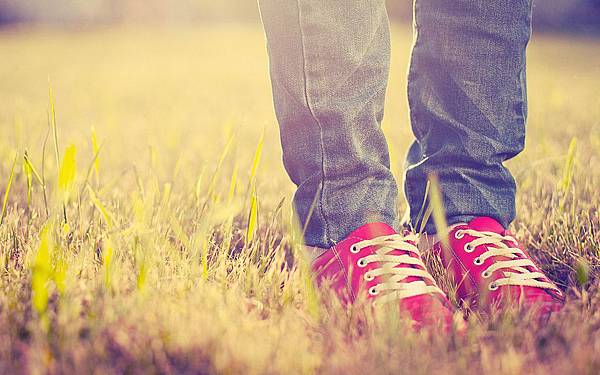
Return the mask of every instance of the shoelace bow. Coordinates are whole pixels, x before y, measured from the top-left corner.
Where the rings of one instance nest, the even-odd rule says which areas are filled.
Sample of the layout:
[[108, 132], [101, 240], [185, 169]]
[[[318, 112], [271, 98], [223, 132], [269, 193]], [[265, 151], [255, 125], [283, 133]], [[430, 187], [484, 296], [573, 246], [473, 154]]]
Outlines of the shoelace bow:
[[[413, 235], [404, 236], [397, 234], [386, 236], [382, 236], [358, 242], [351, 247], [350, 251], [356, 254], [366, 247], [374, 247], [376, 252], [357, 260], [358, 267], [363, 268], [372, 263], [378, 263], [379, 267], [367, 271], [363, 276], [364, 280], [371, 281], [380, 276], [384, 281], [370, 288], [368, 293], [374, 296], [384, 293], [377, 298], [377, 303], [384, 303], [419, 295], [438, 293], [445, 295], [443, 291], [437, 286], [432, 276], [425, 270], [425, 266], [420, 257], [420, 253], [416, 246], [407, 241], [416, 242], [417, 238]], [[407, 254], [397, 255], [389, 253], [399, 250], [414, 254], [418, 257], [414, 257]], [[421, 280], [407, 282], [404, 280], [410, 277], [415, 277]], [[431, 285], [426, 284], [425, 280], [429, 280]], [[405, 264], [409, 267], [397, 267]]]
[[[500, 286], [504, 285], [537, 287], [538, 288], [555, 290], [560, 294], [560, 290], [543, 274], [520, 248], [516, 247], [517, 242], [514, 237], [507, 235], [501, 235], [495, 232], [479, 231], [471, 229], [460, 229], [455, 232], [455, 236], [458, 240], [466, 234], [476, 238], [464, 245], [464, 250], [469, 253], [474, 251], [479, 246], [484, 245], [486, 250], [473, 261], [477, 265], [482, 265], [488, 258], [495, 257], [501, 257], [510, 258], [507, 260], [496, 260], [482, 272], [482, 277], [487, 278], [491, 277], [492, 273], [498, 270], [504, 269], [502, 278], [499, 278], [488, 285], [490, 290], [496, 290]], [[533, 271], [526, 267], [530, 267], [535, 270]], [[493, 245], [489, 248], [487, 245]], [[514, 246], [508, 244], [514, 244]]]

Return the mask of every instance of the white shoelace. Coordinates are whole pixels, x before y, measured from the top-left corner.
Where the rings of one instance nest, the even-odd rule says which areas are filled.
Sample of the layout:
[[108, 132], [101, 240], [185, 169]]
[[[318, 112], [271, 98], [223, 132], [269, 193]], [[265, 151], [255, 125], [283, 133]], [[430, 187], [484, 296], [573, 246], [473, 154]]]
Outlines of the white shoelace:
[[[468, 229], [460, 229], [455, 232], [456, 239], [461, 239], [466, 234], [476, 238], [464, 245], [464, 251], [471, 254], [479, 245], [484, 245], [486, 250], [473, 261], [477, 265], [482, 265], [488, 258], [498, 256], [509, 258], [508, 260], [497, 260], [484, 270], [481, 275], [484, 279], [491, 277], [493, 272], [503, 269], [503, 277], [491, 282], [488, 288], [493, 291], [504, 285], [523, 286], [527, 286], [554, 290], [560, 294], [560, 290], [553, 283], [549, 282], [546, 276], [540, 272], [533, 262], [527, 257], [523, 251], [516, 246], [517, 242], [515, 238], [507, 235], [503, 236], [495, 232], [479, 231]], [[537, 271], [532, 271], [526, 267], [531, 267]], [[507, 245], [511, 242], [515, 247]], [[487, 247], [487, 245], [493, 245], [493, 247]]]
[[[363, 276], [364, 280], [369, 281], [382, 276], [385, 281], [374, 286], [369, 289], [369, 294], [376, 296], [382, 293], [375, 302], [381, 304], [414, 296], [428, 294], [439, 293], [445, 296], [444, 292], [437, 286], [432, 276], [425, 270], [425, 266], [420, 257], [420, 253], [416, 246], [407, 241], [417, 242], [417, 237], [413, 235], [404, 236], [397, 234], [387, 236], [382, 236], [358, 242], [351, 247], [350, 251], [356, 254], [366, 247], [375, 247], [375, 253], [366, 256], [357, 260], [357, 266], [362, 269], [371, 263], [377, 262], [380, 266], [366, 272]], [[395, 250], [400, 250], [415, 254], [417, 258], [406, 254], [398, 255], [388, 254]], [[415, 277], [428, 280], [433, 284], [429, 285], [423, 280], [407, 282], [402, 282], [409, 277]], [[396, 267], [401, 265], [410, 265], [408, 267]], [[419, 268], [409, 267], [417, 265]]]

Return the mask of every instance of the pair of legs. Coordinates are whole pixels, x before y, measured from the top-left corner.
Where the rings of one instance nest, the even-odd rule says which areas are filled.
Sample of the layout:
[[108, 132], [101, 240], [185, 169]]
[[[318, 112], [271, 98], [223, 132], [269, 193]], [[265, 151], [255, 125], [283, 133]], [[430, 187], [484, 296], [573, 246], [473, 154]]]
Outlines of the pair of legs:
[[[390, 57], [390, 35], [384, 0], [259, 0], [267, 41], [276, 114], [280, 125], [285, 167], [297, 188], [294, 205], [301, 222], [306, 226], [305, 241], [308, 246], [328, 248], [345, 238], [352, 230], [366, 223], [380, 221], [397, 228], [397, 185], [391, 173], [387, 144], [381, 128]], [[414, 6], [414, 39], [408, 79], [408, 92], [411, 125], [415, 138], [407, 155], [404, 191], [409, 207], [408, 217], [413, 227], [419, 227], [419, 213], [425, 199], [428, 175], [437, 174], [449, 224], [465, 222], [475, 217], [488, 216], [507, 226], [515, 217], [515, 181], [502, 162], [519, 154], [524, 145], [526, 111], [525, 50], [530, 36], [531, 0], [416, 0]], [[432, 222], [427, 222], [425, 228], [428, 233], [436, 232]]]
[[[267, 37], [275, 108], [280, 126], [285, 168], [298, 188], [294, 198], [295, 209], [305, 229], [305, 245], [322, 249], [311, 265], [317, 284], [329, 283], [343, 300], [351, 303], [363, 295], [377, 303], [397, 302], [417, 327], [437, 323], [452, 326], [453, 308], [444, 292], [437, 285], [421, 259], [417, 244], [419, 237], [409, 231], [398, 234], [397, 185], [391, 173], [387, 144], [381, 129], [390, 58], [390, 36], [384, 0], [259, 0]], [[407, 155], [404, 190], [409, 209], [405, 217], [413, 227], [435, 234], [433, 222], [419, 223], [426, 196], [429, 175], [437, 175], [450, 230], [447, 244], [429, 244], [455, 281], [458, 299], [471, 307], [534, 307], [539, 317], [545, 317], [562, 307], [563, 293], [539, 269], [506, 228], [515, 217], [515, 181], [502, 163], [518, 154], [524, 147], [526, 113], [525, 50], [530, 36], [531, 0], [414, 0], [414, 38], [408, 78], [408, 94], [411, 124], [415, 139]]]

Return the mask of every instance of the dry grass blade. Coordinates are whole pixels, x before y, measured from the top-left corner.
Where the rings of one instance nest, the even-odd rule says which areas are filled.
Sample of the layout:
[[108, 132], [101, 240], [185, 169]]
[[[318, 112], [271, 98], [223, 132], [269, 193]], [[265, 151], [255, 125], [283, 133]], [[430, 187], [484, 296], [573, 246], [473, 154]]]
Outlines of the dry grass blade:
[[[542, 325], [525, 314], [501, 313], [488, 317], [473, 311], [464, 337], [428, 329], [413, 334], [396, 314], [380, 320], [358, 305], [345, 305], [314, 282], [310, 256], [305, 253], [303, 231], [312, 231], [322, 191], [296, 196], [284, 166], [294, 168], [297, 161], [286, 153], [283, 166], [277, 138], [277, 119], [272, 110], [263, 33], [257, 25], [197, 25], [186, 29], [162, 28], [29, 31], [26, 26], [0, 32], [1, 73], [5, 71], [0, 90], [0, 149], [5, 151], [0, 169], [2, 196], [10, 174], [14, 150], [25, 150], [22, 175], [17, 164], [0, 238], [0, 373], [70, 373], [329, 374], [428, 373], [469, 374], [599, 374], [600, 322], [600, 168], [596, 168], [600, 146], [598, 92], [600, 78], [591, 65], [600, 55], [600, 40], [543, 35], [533, 39], [528, 59], [530, 108], [527, 148], [506, 165], [513, 171], [527, 171], [517, 176], [516, 223], [510, 227], [540, 268], [562, 287], [568, 297], [564, 309]], [[411, 212], [415, 231], [443, 227], [446, 171], [441, 171]], [[390, 89], [391, 115], [382, 125], [391, 147], [390, 169], [401, 181], [403, 150], [413, 138], [410, 126], [395, 126], [403, 91]], [[71, 142], [77, 146], [78, 173], [73, 179], [73, 195], [66, 205], [70, 223], [61, 221], [60, 164], [55, 162], [72, 158], [64, 152]], [[428, 268], [451, 299], [457, 287], [435, 252], [423, 251]], [[60, 94], [40, 92], [38, 78], [50, 71], [61, 77]], [[409, 47], [412, 37], [407, 28], [391, 26], [393, 41]], [[404, 83], [403, 59], [392, 59], [390, 82]], [[302, 214], [310, 219], [299, 224], [292, 205], [297, 199], [308, 200]], [[324, 207], [339, 207], [346, 198], [325, 196]], [[332, 222], [327, 243], [345, 237]], [[312, 184], [314, 168], [301, 174]], [[29, 209], [24, 209], [27, 191], [32, 195]], [[294, 150], [305, 139], [294, 137]], [[486, 177], [467, 173], [466, 180]], [[56, 120], [64, 110], [60, 130]], [[475, 306], [459, 306], [464, 313]]]

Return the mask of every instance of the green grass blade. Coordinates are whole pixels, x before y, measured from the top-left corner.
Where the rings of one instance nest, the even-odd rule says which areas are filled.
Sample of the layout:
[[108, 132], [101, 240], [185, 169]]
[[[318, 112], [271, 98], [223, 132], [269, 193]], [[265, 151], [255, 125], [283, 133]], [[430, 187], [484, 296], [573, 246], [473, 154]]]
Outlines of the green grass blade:
[[114, 247], [112, 242], [109, 237], [106, 241], [102, 254], [103, 265], [104, 269], [104, 284], [106, 289], [109, 290], [111, 286], [112, 280], [112, 269], [114, 253]]
[[65, 202], [68, 200], [75, 181], [77, 171], [76, 154], [76, 149], [75, 145], [71, 145], [66, 149], [64, 157], [59, 169], [58, 186], [59, 191], [62, 195]]
[[211, 179], [207, 193], [208, 198], [213, 194], [216, 184], [217, 178], [221, 169], [222, 165], [230, 150], [233, 143], [234, 137], [235, 136], [231, 135], [223, 149], [214, 172]]
[[52, 238], [53, 226], [51, 223], [47, 223], [42, 229], [40, 233], [40, 241], [33, 262], [31, 272], [31, 281], [32, 301], [33, 309], [37, 312], [40, 324], [46, 332], [49, 327], [49, 320], [47, 314], [49, 295], [48, 287], [52, 277], [52, 250], [54, 246], [54, 242]]
[[7, 209], [8, 199], [14, 177], [15, 167], [17, 158], [17, 154], [15, 154], [15, 157], [12, 164], [11, 171], [5, 192], [3, 202], [2, 209], [2, 213], [0, 219], [0, 225], [2, 225], [6, 215]]
[[54, 147], [55, 155], [57, 166], [60, 164], [60, 160], [58, 140], [56, 115], [55, 106], [55, 100], [51, 84], [50, 79], [48, 79], [48, 88], [50, 113], [49, 114], [49, 122], [52, 130], [54, 142]]
[[95, 128], [92, 125], [91, 132], [91, 139], [93, 154], [94, 154], [93, 163], [96, 178], [96, 182], [99, 182], [100, 165], [98, 156], [99, 154], [100, 148], [97, 141], [97, 136]]
[[429, 201], [432, 208], [432, 214], [438, 238], [445, 249], [449, 249], [450, 248], [448, 236], [448, 227], [446, 219], [446, 214], [443, 203], [443, 200], [437, 175], [431, 174], [429, 177], [430, 184], [429, 195]]
[[559, 212], [563, 213], [567, 198], [568, 193], [572, 184], [574, 170], [574, 166], [576, 158], [576, 154], [577, 138], [573, 137], [570, 142], [565, 162], [563, 169], [563, 175], [559, 183], [559, 189], [562, 193], [559, 205]]
[[250, 178], [250, 182], [253, 183], [260, 163], [263, 148], [265, 133], [264, 128], [259, 140], [254, 156], [251, 171]]
[[39, 185], [41, 186], [45, 185], [42, 178], [33, 165], [28, 155], [27, 151], [25, 151], [24, 156], [24, 163], [27, 167], [32, 173]]
[[246, 241], [248, 245], [253, 239], [257, 223], [258, 210], [257, 197], [256, 188], [254, 187], [252, 191], [251, 197], [250, 208], [248, 219], [248, 225], [246, 235]]
[[26, 178], [27, 194], [27, 208], [29, 209], [31, 205], [32, 194], [33, 178], [33, 173], [31, 169], [24, 160], [22, 167], [23, 167], [23, 172]]
[[94, 169], [95, 162], [98, 158], [101, 148], [102, 150], [102, 144], [100, 147], [95, 150], [93, 158], [91, 162], [88, 167], [87, 171], [86, 176], [81, 186], [79, 194], [81, 196], [83, 193], [83, 191], [88, 184], [88, 182]]
[[111, 213], [109, 212], [98, 198], [92, 188], [88, 186], [88, 191], [93, 204], [103, 216], [109, 230], [113, 227], [114, 218], [113, 217]]
[[228, 204], [231, 204], [235, 196], [235, 193], [237, 184], [238, 166], [238, 165], [236, 160], [233, 170], [230, 182], [229, 190], [228, 195], [228, 201], [227, 199]]
[[570, 142], [563, 170], [563, 175], [561, 179], [559, 184], [559, 188], [564, 192], [568, 191], [570, 187], [572, 182], [575, 159], [577, 144], [577, 138], [573, 137]]

